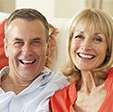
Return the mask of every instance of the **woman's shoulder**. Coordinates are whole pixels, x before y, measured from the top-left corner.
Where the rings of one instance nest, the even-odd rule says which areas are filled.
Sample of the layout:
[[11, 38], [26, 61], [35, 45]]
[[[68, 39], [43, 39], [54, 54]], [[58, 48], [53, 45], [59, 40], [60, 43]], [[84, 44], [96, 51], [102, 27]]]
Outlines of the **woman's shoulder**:
[[56, 112], [65, 112], [63, 111], [68, 112], [68, 110], [69, 110], [71, 105], [73, 105], [76, 100], [77, 94], [76, 96], [76, 92], [75, 83], [73, 83], [67, 86], [62, 89], [61, 89], [56, 92], [55, 93], [50, 99], [49, 104], [50, 110], [53, 112], [53, 111]]
[[113, 77], [112, 73], [113, 75], [113, 67], [111, 67], [108, 71], [107, 73], [108, 77]]
[[51, 98], [53, 98], [54, 100], [54, 98], [58, 100], [58, 99], [61, 100], [61, 99], [65, 101], [66, 100], [70, 101], [68, 100], [73, 101], [75, 101], [76, 97], [76, 88], [75, 83], [71, 83], [71, 84], [65, 87], [64, 88], [57, 91], [55, 93]]
[[111, 88], [113, 88], [113, 67], [109, 69], [107, 73], [107, 78], [105, 82], [105, 87], [107, 91], [111, 91]]

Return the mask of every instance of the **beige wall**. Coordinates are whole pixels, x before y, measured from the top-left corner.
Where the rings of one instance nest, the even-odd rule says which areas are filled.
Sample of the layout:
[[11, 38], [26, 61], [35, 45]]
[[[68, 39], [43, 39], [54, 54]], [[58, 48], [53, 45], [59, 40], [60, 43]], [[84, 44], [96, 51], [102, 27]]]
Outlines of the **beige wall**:
[[113, 16], [113, 0], [103, 0], [103, 5], [102, 6], [103, 10], [112, 16]]
[[[0, 11], [6, 12], [10, 12], [16, 8], [29, 7], [37, 9], [41, 12], [45, 14], [47, 16], [51, 16], [61, 18], [69, 18], [71, 17], [76, 13], [80, 11], [84, 8], [86, 7], [86, 3], [90, 2], [94, 3], [95, 2], [99, 3], [98, 1], [100, 0], [0, 0]], [[102, 5], [103, 10], [105, 10], [105, 11], [113, 16], [113, 0], [101, 0], [103, 4]]]
[[84, 7], [84, 0], [0, 0], [0, 11], [10, 12], [16, 8], [29, 7], [31, 7], [37, 9], [43, 13], [47, 16], [50, 16], [62, 18], [69, 18], [71, 17], [77, 12]]
[[0, 12], [11, 12], [14, 8], [15, 10], [15, 0], [0, 0]]
[[16, 0], [16, 8], [28, 7], [37, 9], [38, 10], [43, 13], [45, 14], [43, 15], [50, 16], [54, 16], [54, 0]]
[[80, 11], [81, 10], [85, 7], [85, 0], [55, 0], [55, 16], [58, 17], [68, 18], [72, 17], [75, 13]]

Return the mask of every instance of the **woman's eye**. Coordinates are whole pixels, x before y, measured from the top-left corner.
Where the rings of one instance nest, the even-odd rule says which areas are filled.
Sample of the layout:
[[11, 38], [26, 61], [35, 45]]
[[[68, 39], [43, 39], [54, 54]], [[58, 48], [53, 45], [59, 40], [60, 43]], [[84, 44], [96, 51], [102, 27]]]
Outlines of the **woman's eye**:
[[103, 40], [101, 36], [96, 36], [95, 39], [96, 42], [102, 42], [102, 40]]

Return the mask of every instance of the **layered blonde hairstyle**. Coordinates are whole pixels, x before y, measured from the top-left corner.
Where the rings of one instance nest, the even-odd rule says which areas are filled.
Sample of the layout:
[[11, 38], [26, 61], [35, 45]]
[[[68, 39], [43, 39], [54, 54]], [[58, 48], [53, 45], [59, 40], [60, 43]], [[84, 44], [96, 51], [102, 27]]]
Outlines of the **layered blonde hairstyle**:
[[74, 63], [73, 63], [70, 50], [71, 43], [74, 31], [77, 25], [77, 24], [82, 23], [85, 28], [92, 32], [93, 31], [95, 31], [103, 33], [106, 38], [108, 48], [107, 46], [107, 50], [106, 55], [104, 62], [97, 68], [93, 70], [92, 71], [98, 76], [105, 79], [106, 75], [102, 75], [109, 69], [110, 69], [113, 63], [113, 21], [111, 17], [101, 10], [97, 9], [86, 9], [84, 10], [80, 13], [79, 14], [79, 15], [74, 17], [69, 29], [68, 46], [68, 51], [69, 57], [70, 59], [68, 63], [63, 70], [63, 73], [70, 78], [71, 76], [71, 80], [73, 78], [75, 78], [76, 81], [80, 82], [81, 78], [80, 79], [81, 74], [79, 69], [78, 71], [78, 69]]

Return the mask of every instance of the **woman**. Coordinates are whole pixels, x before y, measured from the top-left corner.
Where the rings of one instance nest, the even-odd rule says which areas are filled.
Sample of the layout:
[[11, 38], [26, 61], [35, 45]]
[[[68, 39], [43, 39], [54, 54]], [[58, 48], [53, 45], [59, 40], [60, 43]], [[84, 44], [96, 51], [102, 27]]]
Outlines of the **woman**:
[[113, 112], [113, 70], [112, 66], [113, 62], [113, 22], [111, 18], [106, 14], [102, 11], [98, 9], [86, 9], [79, 14], [79, 15], [74, 18], [70, 27], [69, 34], [68, 49], [70, 60], [69, 64], [65, 66], [64, 73], [72, 82], [71, 84], [63, 89], [58, 91], [50, 98], [50, 103], [49, 101], [51, 111], [54, 112]]

